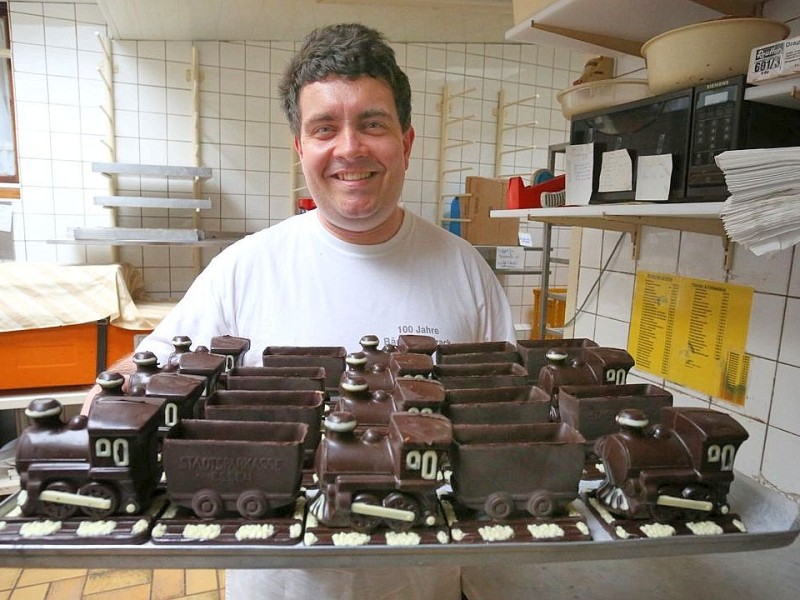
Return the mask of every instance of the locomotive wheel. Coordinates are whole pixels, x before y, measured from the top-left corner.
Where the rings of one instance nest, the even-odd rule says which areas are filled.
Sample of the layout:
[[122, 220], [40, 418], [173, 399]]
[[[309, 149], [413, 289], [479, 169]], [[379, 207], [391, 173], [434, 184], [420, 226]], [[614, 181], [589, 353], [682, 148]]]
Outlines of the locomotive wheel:
[[484, 504], [484, 510], [491, 519], [501, 520], [508, 518], [514, 511], [514, 505], [513, 500], [509, 494], [505, 492], [494, 492], [488, 496]]
[[97, 482], [91, 482], [84, 485], [80, 488], [78, 493], [81, 495], [108, 500], [110, 501], [110, 505], [108, 509], [102, 509], [87, 507], [80, 507], [82, 512], [88, 516], [94, 518], [101, 518], [116, 514], [119, 504], [119, 498], [115, 489], [108, 484]]
[[413, 497], [399, 492], [395, 492], [388, 495], [383, 501], [383, 505], [388, 508], [408, 511], [414, 513], [414, 519], [411, 521], [404, 521], [386, 518], [384, 519], [387, 524], [393, 531], [402, 532], [410, 530], [419, 520], [421, 511], [419, 504]]
[[653, 504], [649, 507], [652, 518], [659, 523], [670, 523], [680, 519], [683, 515], [683, 511], [674, 507], [658, 505]]
[[526, 507], [529, 513], [536, 517], [547, 517], [552, 515], [555, 510], [555, 504], [554, 499], [550, 493], [546, 491], [533, 492], [528, 500]]
[[[371, 533], [377, 527], [380, 522], [380, 517], [355, 513], [351, 511], [350, 516], [350, 525], [356, 531], [363, 533]], [[380, 506], [381, 504], [380, 500], [375, 494], [365, 493], [356, 494], [352, 499], [352, 503], [362, 503]]]
[[192, 499], [192, 509], [199, 518], [211, 518], [219, 516], [223, 511], [223, 503], [221, 497], [218, 492], [208, 489], [204, 489], [195, 493]]
[[[71, 504], [67, 504], [45, 501], [40, 501], [41, 511], [46, 515], [54, 519], [61, 520], [71, 517], [77, 512], [77, 506]], [[50, 491], [75, 493], [75, 487], [66, 481], [55, 481], [45, 486], [45, 490]]]
[[265, 515], [269, 508], [269, 503], [264, 493], [258, 490], [249, 490], [242, 493], [237, 500], [237, 510], [241, 516], [250, 519], [257, 519]]

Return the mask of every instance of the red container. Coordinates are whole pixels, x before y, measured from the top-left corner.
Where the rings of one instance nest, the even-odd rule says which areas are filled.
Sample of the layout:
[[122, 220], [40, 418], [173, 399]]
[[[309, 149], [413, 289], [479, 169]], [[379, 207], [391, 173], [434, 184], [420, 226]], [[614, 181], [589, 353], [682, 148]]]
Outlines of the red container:
[[542, 183], [529, 186], [525, 186], [521, 177], [513, 177], [509, 179], [506, 202], [508, 209], [541, 208], [541, 194], [544, 192], [557, 192], [565, 189], [565, 176], [563, 174], [552, 178]]

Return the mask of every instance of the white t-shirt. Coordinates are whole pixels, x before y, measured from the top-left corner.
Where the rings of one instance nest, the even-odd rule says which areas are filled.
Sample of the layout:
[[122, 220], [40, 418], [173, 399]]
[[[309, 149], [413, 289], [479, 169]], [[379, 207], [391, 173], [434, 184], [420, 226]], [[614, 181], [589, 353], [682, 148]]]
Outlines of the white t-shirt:
[[154, 351], [162, 364], [172, 350], [171, 339], [178, 334], [191, 337], [194, 346], [209, 344], [212, 337], [227, 334], [250, 339], [252, 345], [244, 360], [249, 365], [260, 365], [262, 352], [268, 346], [341, 346], [350, 351], [359, 350], [358, 341], [366, 334], [377, 335], [383, 344], [395, 342], [400, 334], [431, 335], [441, 342], [514, 341], [515, 331], [506, 296], [490, 267], [468, 242], [407, 211], [399, 232], [386, 243], [365, 246], [346, 243], [331, 235], [322, 225], [313, 210], [248, 236], [219, 254], [197, 278], [183, 298], [138, 348]]
[[[194, 346], [208, 345], [213, 336], [227, 334], [250, 339], [252, 345], [244, 360], [247, 365], [260, 365], [263, 351], [267, 346], [342, 346], [348, 351], [360, 350], [358, 342], [366, 334], [378, 335], [382, 345], [395, 342], [400, 334], [431, 335], [441, 342], [515, 341], [515, 331], [507, 299], [493, 272], [472, 245], [439, 227], [406, 211], [400, 231], [386, 243], [367, 246], [347, 244], [326, 231], [313, 210], [242, 239], [224, 251], [200, 274], [179, 304], [138, 347], [156, 352], [162, 365], [172, 350], [171, 339], [178, 334], [191, 337]], [[460, 568], [451, 566], [344, 569], [227, 570], [226, 590], [228, 599], [346, 599], [461, 600]]]

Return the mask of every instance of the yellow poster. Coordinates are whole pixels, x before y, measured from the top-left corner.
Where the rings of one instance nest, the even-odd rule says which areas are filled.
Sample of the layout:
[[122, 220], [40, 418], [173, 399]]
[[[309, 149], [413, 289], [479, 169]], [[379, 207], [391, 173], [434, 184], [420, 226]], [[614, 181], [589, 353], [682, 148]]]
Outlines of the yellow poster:
[[744, 403], [749, 364], [749, 357], [745, 352], [753, 290], [749, 287], [650, 272], [638, 272], [636, 280], [628, 348], [636, 362], [637, 368], [656, 374], [676, 383], [740, 405]]

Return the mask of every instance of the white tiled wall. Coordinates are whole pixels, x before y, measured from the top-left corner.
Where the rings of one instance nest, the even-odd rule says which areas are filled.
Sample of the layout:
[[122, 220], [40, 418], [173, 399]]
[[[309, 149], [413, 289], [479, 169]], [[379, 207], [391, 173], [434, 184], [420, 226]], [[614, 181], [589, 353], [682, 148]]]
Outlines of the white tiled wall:
[[[97, 70], [104, 57], [97, 36], [105, 33], [100, 11], [92, 4], [11, 2], [11, 26], [21, 168], [22, 200], [15, 208], [16, 260], [74, 263], [111, 261], [113, 257], [106, 247], [53, 244], [47, 240], [69, 237], [70, 227], [109, 225], [109, 214], [93, 205], [94, 196], [107, 194], [108, 180], [91, 171], [91, 162], [112, 159], [103, 141], [110, 129], [101, 109], [106, 89]], [[526, 175], [547, 164], [547, 146], [565, 141], [568, 128], [554, 95], [579, 75], [586, 57], [566, 50], [511, 44], [395, 44], [396, 54], [411, 80], [416, 141], [402, 199], [406, 208], [431, 220], [436, 219], [439, 170], [447, 170], [445, 193], [463, 193], [465, 176]], [[247, 233], [272, 225], [294, 213], [290, 199], [291, 137], [277, 99], [277, 81], [295, 46], [290, 43], [260, 42], [199, 42], [195, 44], [200, 66], [199, 121], [199, 163], [212, 169], [214, 177], [203, 184], [202, 194], [211, 198], [214, 207], [202, 213], [201, 228]], [[187, 75], [192, 55], [191, 42], [151, 41], [113, 41], [116, 161], [125, 163], [195, 165], [192, 86]], [[146, 289], [154, 300], [180, 295], [194, 278], [193, 249], [157, 246], [141, 247], [121, 247], [118, 259], [142, 268]], [[128, 227], [191, 227], [191, 212], [159, 209], [119, 209], [118, 225]], [[182, 181], [133, 177], [118, 177], [118, 194], [192, 196], [191, 185]], [[531, 290], [539, 284], [538, 276], [507, 276], [503, 282], [519, 323], [530, 323]], [[446, 165], [439, 165], [441, 97], [445, 85], [453, 96], [449, 113], [453, 119], [474, 115], [447, 128], [448, 142], [469, 141], [473, 143], [446, 151]], [[495, 174], [496, 109], [501, 88], [507, 104], [501, 169]], [[569, 242], [568, 233], [557, 232], [553, 240], [563, 253]], [[538, 265], [539, 253], [529, 251], [527, 259], [533, 268]], [[555, 275], [555, 284], [564, 283], [567, 272], [563, 268]], [[204, 265], [219, 249], [203, 249]], [[524, 225], [538, 241], [541, 227]]]

